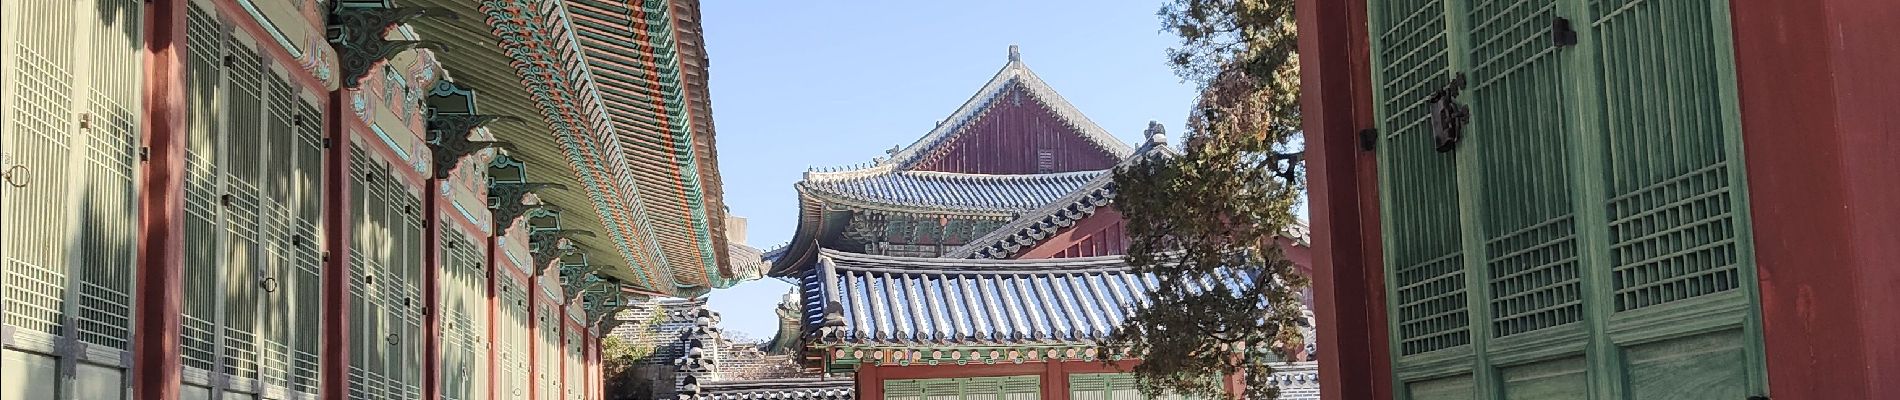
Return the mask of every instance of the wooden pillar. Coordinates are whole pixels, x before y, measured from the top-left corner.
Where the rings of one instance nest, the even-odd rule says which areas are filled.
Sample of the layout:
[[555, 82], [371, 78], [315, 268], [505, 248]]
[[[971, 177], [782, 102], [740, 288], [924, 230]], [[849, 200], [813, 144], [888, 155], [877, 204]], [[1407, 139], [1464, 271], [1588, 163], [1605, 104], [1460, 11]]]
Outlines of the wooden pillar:
[[1041, 396], [1043, 400], [1065, 400], [1069, 398], [1070, 392], [1068, 381], [1067, 363], [1060, 361], [1048, 361], [1043, 363], [1044, 369], [1040, 379], [1042, 392]]
[[527, 282], [525, 295], [527, 299], [527, 316], [524, 322], [527, 326], [528, 341], [527, 352], [528, 400], [540, 400], [540, 387], [546, 383], [540, 377], [539, 365], [541, 361], [540, 354], [540, 330], [538, 306], [541, 298], [539, 284], [539, 280], [533, 276], [534, 269], [541, 267], [537, 265], [530, 268], [530, 273]]
[[[425, 178], [422, 195], [424, 199], [423, 210], [423, 263], [419, 266], [410, 266], [422, 268], [422, 303], [424, 311], [423, 321], [422, 382], [422, 400], [435, 400], [441, 397], [441, 347], [442, 343], [441, 321], [444, 310], [440, 308], [440, 279], [443, 267], [442, 250], [443, 221], [440, 216], [441, 195], [437, 192], [443, 185], [443, 179]], [[436, 172], [430, 171], [431, 176]]]
[[859, 365], [854, 375], [855, 381], [855, 390], [857, 395], [856, 400], [880, 400], [884, 399], [883, 381], [880, 375], [880, 368], [875, 365], [867, 365]]
[[352, 113], [343, 107], [350, 102], [342, 90], [332, 91], [325, 108], [324, 118], [328, 145], [323, 176], [325, 220], [325, 235], [321, 298], [330, 307], [323, 307], [320, 326], [322, 337], [319, 367], [321, 381], [320, 398], [326, 400], [346, 400], [350, 389], [349, 379], [351, 316], [350, 268], [349, 257], [353, 222], [350, 210], [352, 188], [350, 177], [351, 155], [350, 151], [351, 135], [345, 124], [346, 116]]
[[1297, 0], [1303, 119], [1311, 208], [1313, 279], [1318, 338], [1322, 395], [1328, 399], [1392, 399], [1391, 366], [1387, 337], [1375, 154], [1360, 148], [1360, 131], [1373, 127], [1365, 1]]
[[136, 282], [134, 292], [133, 364], [131, 369], [133, 398], [143, 400], [174, 399], [180, 397], [182, 369], [182, 272], [184, 257], [184, 202], [183, 185], [187, 138], [186, 117], [186, 11], [189, 6], [184, 0], [147, 3], [144, 25], [145, 48], [142, 57], [146, 67], [142, 92], [143, 120], [140, 125], [150, 157], [145, 162], [138, 200]]
[[486, 330], [487, 344], [486, 350], [488, 363], [485, 367], [485, 372], [488, 377], [488, 400], [499, 400], [499, 381], [503, 378], [499, 375], [498, 328], [498, 322], [500, 311], [498, 292], [498, 282], [501, 267], [499, 261], [500, 253], [498, 235], [504, 234], [505, 230], [497, 229], [495, 233], [487, 239], [486, 250], [487, 270], [485, 278], [486, 308], [488, 314]]
[[570, 337], [566, 320], [565, 307], [557, 307], [554, 312], [556, 319], [555, 323], [558, 328], [558, 344], [555, 350], [560, 356], [556, 368], [558, 372], [557, 376], [556, 393], [552, 395], [550, 399], [566, 399], [565, 395], [569, 384], [568, 377], [568, 367], [570, 363], [567, 359], [566, 347], [569, 343], [568, 338]]
[[1900, 389], [1900, 342], [1892, 338], [1899, 329], [1900, 269], [1893, 265], [1900, 253], [1900, 187], [1900, 123], [1900, 78], [1892, 73], [1900, 61], [1900, 9], [1890, 0], [1753, 0], [1731, 2], [1743, 142], [1767, 363], [1770, 390], [1774, 399], [1855, 399], [1892, 398]]

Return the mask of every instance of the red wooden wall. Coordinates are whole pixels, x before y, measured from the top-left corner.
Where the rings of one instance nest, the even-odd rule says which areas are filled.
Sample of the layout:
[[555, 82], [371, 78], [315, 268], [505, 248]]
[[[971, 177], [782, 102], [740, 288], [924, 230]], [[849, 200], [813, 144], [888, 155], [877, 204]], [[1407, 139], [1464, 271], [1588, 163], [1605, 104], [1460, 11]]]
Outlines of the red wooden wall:
[[[916, 170], [986, 174], [1029, 174], [1047, 172], [1067, 172], [1110, 169], [1118, 162], [1120, 158], [1087, 141], [1082, 133], [1064, 123], [1045, 105], [1037, 101], [1020, 87], [1014, 87], [1001, 94], [984, 114], [939, 149], [940, 153], [926, 155], [912, 168]], [[1040, 171], [1039, 155], [1047, 151], [1053, 158], [1052, 169]]]
[[1030, 248], [1020, 252], [1012, 258], [1021, 259], [1065, 258], [1126, 254], [1127, 243], [1123, 215], [1112, 207], [1102, 207], [1093, 214], [1077, 221], [1075, 225], [1060, 231], [1054, 236]]

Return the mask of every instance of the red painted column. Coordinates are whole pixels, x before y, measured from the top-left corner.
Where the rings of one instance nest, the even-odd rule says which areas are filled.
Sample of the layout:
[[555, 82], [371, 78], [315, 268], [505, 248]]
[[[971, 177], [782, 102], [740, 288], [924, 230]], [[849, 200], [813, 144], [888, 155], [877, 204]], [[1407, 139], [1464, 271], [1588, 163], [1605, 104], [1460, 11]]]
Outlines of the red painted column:
[[[541, 297], [539, 285], [539, 279], [534, 278], [531, 272], [526, 284], [527, 312], [526, 320], [528, 337], [527, 358], [529, 383], [527, 392], [529, 400], [540, 400], [539, 388], [546, 383], [540, 377], [539, 365], [541, 361], [540, 356], [540, 317], [538, 309]], [[533, 271], [540, 266], [534, 266], [529, 269]]]
[[145, 63], [141, 127], [150, 158], [145, 162], [139, 196], [138, 244], [134, 310], [132, 388], [135, 400], [174, 399], [180, 397], [182, 366], [182, 271], [184, 256], [183, 178], [186, 147], [186, 56], [185, 23], [187, 4], [182, 1], [148, 3], [144, 20], [145, 49], [142, 56]]
[[488, 315], [486, 330], [487, 344], [487, 356], [488, 364], [485, 368], [485, 373], [489, 376], [487, 389], [489, 400], [499, 400], [499, 381], [503, 378], [499, 375], [498, 330], [498, 321], [500, 313], [498, 293], [498, 281], [500, 272], [499, 259], [500, 254], [498, 238], [505, 231], [497, 229], [495, 235], [491, 235], [487, 240], [486, 255], [487, 272], [485, 278], [486, 308]]
[[342, 106], [349, 103], [342, 90], [333, 91], [325, 108], [326, 137], [329, 142], [323, 175], [325, 220], [325, 253], [321, 289], [323, 302], [331, 306], [322, 309], [320, 327], [322, 334], [319, 368], [321, 383], [319, 399], [330, 400], [346, 400], [350, 389], [349, 378], [351, 317], [350, 312], [351, 296], [349, 285], [351, 278], [349, 260], [352, 215], [350, 211], [352, 186], [350, 180], [351, 155], [349, 150], [351, 135], [345, 125], [345, 116], [352, 114]]
[[1359, 131], [1373, 127], [1365, 1], [1297, 0], [1303, 114], [1312, 224], [1312, 278], [1318, 337], [1322, 396], [1327, 399], [1392, 399], [1391, 369], [1387, 336], [1375, 158], [1373, 153], [1359, 149]]
[[440, 307], [440, 280], [442, 268], [442, 238], [443, 223], [440, 211], [441, 196], [438, 191], [444, 183], [442, 179], [426, 178], [424, 182], [422, 194], [425, 199], [423, 209], [423, 250], [423, 264], [415, 267], [422, 269], [422, 303], [425, 311], [423, 321], [422, 384], [422, 399], [435, 400], [441, 397], [441, 350], [442, 340], [441, 323], [443, 311]]
[[1041, 377], [1042, 399], [1051, 400], [1065, 400], [1069, 398], [1070, 392], [1066, 367], [1066, 363], [1058, 361], [1043, 362], [1044, 368]]
[[858, 400], [880, 400], [884, 399], [883, 381], [880, 375], [879, 367], [874, 365], [860, 365], [856, 371], [855, 376], [855, 389]]
[[555, 350], [561, 355], [557, 364], [558, 377], [556, 387], [556, 392], [552, 398], [561, 399], [565, 398], [566, 390], [568, 386], [568, 365], [566, 348], [569, 344], [568, 340], [569, 336], [568, 327], [566, 321], [566, 314], [564, 308], [557, 308], [554, 314], [557, 319], [555, 323], [559, 328], [558, 346]]
[[1900, 328], [1900, 290], [1900, 268], [1894, 267], [1900, 248], [1900, 155], [1900, 78], [1893, 73], [1900, 60], [1900, 9], [1891, 0], [1750, 0], [1731, 3], [1743, 139], [1770, 390], [1774, 399], [1857, 399], [1892, 398], [1900, 389], [1900, 341], [1892, 337]]

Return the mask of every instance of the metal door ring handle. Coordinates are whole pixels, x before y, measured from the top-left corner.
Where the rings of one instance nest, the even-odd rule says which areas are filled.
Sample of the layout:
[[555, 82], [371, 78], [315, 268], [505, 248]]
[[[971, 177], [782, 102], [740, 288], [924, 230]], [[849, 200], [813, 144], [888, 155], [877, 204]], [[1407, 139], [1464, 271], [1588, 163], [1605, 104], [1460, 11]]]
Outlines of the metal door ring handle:
[[23, 164], [9, 166], [4, 173], [4, 180], [11, 186], [15, 188], [23, 188], [31, 183], [30, 176], [30, 168]]
[[266, 277], [259, 282], [266, 293], [275, 293], [279, 288], [279, 283], [277, 279], [273, 277]]

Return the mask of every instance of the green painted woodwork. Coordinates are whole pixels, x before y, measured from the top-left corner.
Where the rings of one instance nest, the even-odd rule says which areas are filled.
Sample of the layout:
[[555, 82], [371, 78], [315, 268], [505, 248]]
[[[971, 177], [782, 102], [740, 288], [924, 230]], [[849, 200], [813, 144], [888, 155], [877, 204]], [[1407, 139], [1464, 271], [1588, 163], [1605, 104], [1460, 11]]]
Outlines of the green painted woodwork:
[[352, 144], [351, 186], [352, 240], [350, 255], [351, 273], [351, 343], [371, 344], [351, 347], [351, 396], [389, 396], [406, 398], [420, 396], [420, 382], [423, 300], [420, 289], [422, 261], [421, 201], [391, 173], [391, 166], [373, 158], [360, 145]]
[[457, 230], [441, 232], [443, 269], [438, 299], [439, 309], [443, 310], [441, 326], [442, 331], [441, 372], [442, 398], [450, 400], [487, 399], [488, 362], [487, 341], [488, 315], [486, 286], [488, 269], [484, 252], [485, 246], [477, 245], [477, 240]]
[[527, 293], [524, 284], [504, 274], [498, 276], [497, 288], [498, 308], [495, 343], [497, 356], [496, 365], [498, 369], [497, 398], [508, 400], [525, 400], [529, 389], [528, 368], [532, 360], [528, 358], [530, 323], [528, 318]]
[[1586, 375], [1587, 363], [1583, 357], [1570, 357], [1564, 359], [1545, 361], [1516, 366], [1502, 367], [1500, 373], [1500, 380], [1503, 387], [1503, 399], [1514, 400], [1558, 400], [1569, 399], [1584, 400], [1589, 398], [1590, 385]]
[[1744, 399], [1748, 391], [1745, 386], [1736, 384], [1747, 381], [1746, 371], [1735, 366], [1748, 364], [1747, 351], [1741, 344], [1745, 342], [1739, 330], [1729, 330], [1661, 342], [1630, 346], [1624, 350], [1629, 378], [1629, 398], [1641, 400], [1713, 400]]
[[[7, 177], [0, 189], [5, 238], [0, 248], [5, 270], [0, 285], [4, 306], [0, 321], [16, 329], [16, 346], [61, 357], [75, 357], [70, 350], [54, 350], [54, 343], [68, 337], [115, 356], [129, 347], [136, 211], [135, 204], [142, 61], [140, 32], [142, 2], [122, 0], [31, 0], [0, 3], [5, 42], [0, 48], [6, 85], [0, 88], [0, 108], [4, 108], [0, 169]], [[72, 386], [93, 384], [88, 378], [74, 384], [54, 386], [63, 398], [74, 394]]]
[[316, 105], [296, 91], [283, 70], [265, 66], [249, 40], [224, 31], [210, 9], [195, 4], [187, 10], [186, 38], [193, 49], [187, 61], [187, 91], [188, 111], [185, 170], [184, 363], [188, 369], [233, 374], [239, 382], [258, 380], [268, 389], [315, 394], [318, 376], [319, 330], [293, 328], [294, 324], [315, 321], [325, 306], [320, 302], [323, 139]]
[[1471, 375], [1462, 375], [1405, 383], [1406, 389], [1403, 393], [1407, 398], [1415, 400], [1466, 400], [1476, 398], [1474, 394], [1475, 389]]
[[1010, 222], [999, 217], [984, 217], [961, 215], [920, 214], [871, 210], [854, 210], [849, 212], [851, 218], [841, 233], [840, 243], [826, 243], [829, 248], [862, 248], [864, 253], [895, 256], [924, 257], [939, 257], [969, 242], [984, 233], [994, 230]]
[[1186, 398], [1178, 395], [1170, 395], [1159, 398], [1144, 397], [1139, 391], [1136, 379], [1132, 374], [1124, 373], [1085, 373], [1085, 374], [1068, 374], [1070, 399], [1075, 400], [1142, 400], [1149, 399], [1172, 400], [1181, 400]]
[[[1726, 0], [1368, 0], [1372, 51], [1389, 318], [1397, 388], [1402, 398], [1737, 398], [1766, 392], [1753, 277]], [[1471, 119], [1454, 151], [1436, 152], [1427, 99], [1461, 74], [1467, 82], [1457, 101], [1471, 107]], [[1576, 45], [1554, 46], [1551, 29], [1556, 18], [1568, 19], [1580, 38]], [[1733, 357], [1699, 364], [1669, 357], [1720, 348]], [[1694, 395], [1659, 383], [1671, 380], [1700, 383]]]
[[884, 380], [884, 399], [889, 400], [1036, 400], [1040, 398], [1041, 384], [1039, 376], [1011, 376], [1005, 377], [953, 378], [936, 379]]

